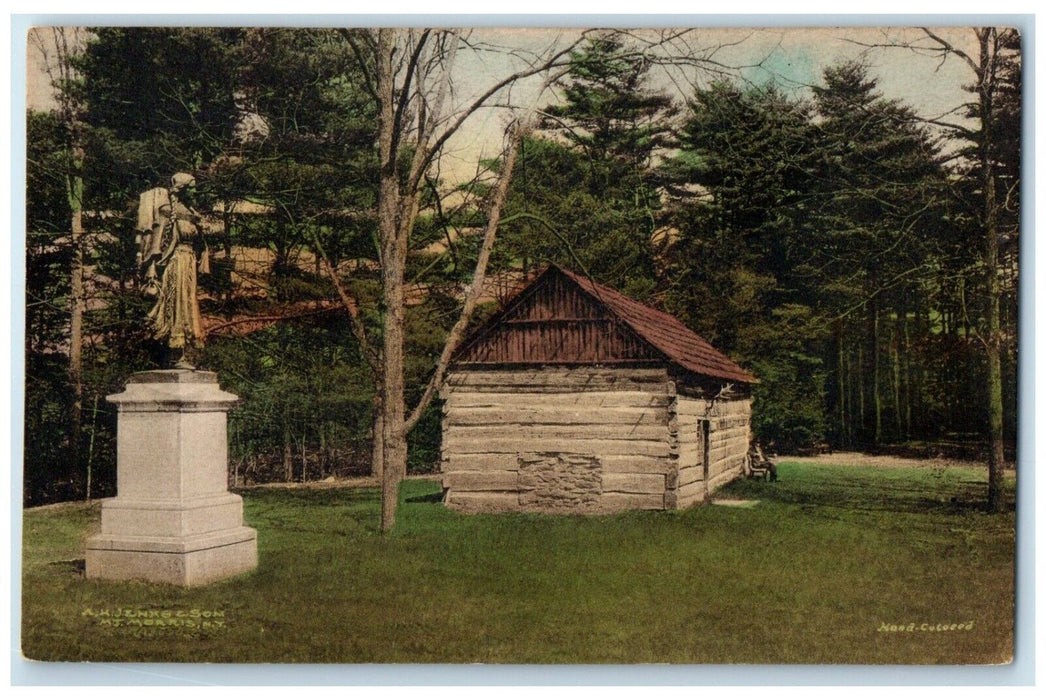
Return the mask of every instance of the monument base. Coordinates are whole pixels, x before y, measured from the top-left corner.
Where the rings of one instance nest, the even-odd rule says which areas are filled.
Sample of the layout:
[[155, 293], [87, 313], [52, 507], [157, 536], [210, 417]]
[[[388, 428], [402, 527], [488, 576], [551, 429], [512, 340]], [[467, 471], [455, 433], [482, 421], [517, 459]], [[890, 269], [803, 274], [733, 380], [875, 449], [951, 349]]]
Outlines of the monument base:
[[255, 530], [247, 526], [234, 529], [187, 537], [150, 537], [95, 535], [88, 540], [86, 555], [86, 574], [88, 578], [102, 578], [110, 580], [141, 580], [153, 583], [166, 583], [183, 586], [191, 586], [209, 583], [253, 570], [257, 565], [257, 546]]
[[227, 412], [238, 398], [219, 389], [216, 376], [210, 372], [170, 370], [133, 374], [124, 392], [107, 398], [118, 407], [117, 442], [117, 497], [102, 503], [101, 531], [88, 539], [86, 549], [86, 574], [88, 578], [144, 581], [189, 586], [212, 582], [252, 570], [257, 566], [257, 532], [243, 524], [241, 497], [227, 491]]

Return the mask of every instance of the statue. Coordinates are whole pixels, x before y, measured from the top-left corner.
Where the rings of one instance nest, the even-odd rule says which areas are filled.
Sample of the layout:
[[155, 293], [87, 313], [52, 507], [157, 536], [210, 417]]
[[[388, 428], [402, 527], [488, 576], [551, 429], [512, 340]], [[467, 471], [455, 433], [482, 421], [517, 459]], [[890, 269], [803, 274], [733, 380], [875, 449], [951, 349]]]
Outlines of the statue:
[[[204, 337], [196, 289], [198, 265], [196, 246], [202, 244], [200, 216], [191, 206], [196, 179], [188, 173], [177, 173], [171, 178], [170, 189], [154, 188], [142, 193], [139, 199], [138, 219], [139, 243], [138, 262], [145, 295], [157, 297], [155, 304], [147, 316], [154, 338], [165, 342], [167, 349], [166, 368], [195, 370], [185, 355], [188, 346], [202, 348]], [[207, 273], [208, 260], [204, 246], [204, 254], [200, 260], [200, 273]]]
[[[239, 401], [237, 396], [221, 390], [215, 373], [203, 371], [145, 371], [131, 374], [123, 392], [106, 397], [117, 409], [117, 496], [103, 504], [101, 531], [86, 540], [85, 577], [113, 580], [141, 580], [186, 586], [208, 583], [252, 570], [257, 566], [257, 534], [243, 523], [241, 497], [228, 491], [228, 411]], [[167, 345], [166, 368], [195, 370], [184, 356], [190, 346], [201, 347], [204, 339], [196, 290], [198, 251], [202, 251], [200, 272], [206, 272], [207, 256], [198, 213], [192, 208], [194, 177], [181, 172], [171, 178], [170, 188], [155, 188], [140, 194], [138, 217], [139, 263], [143, 289], [157, 300], [147, 316], [153, 336]]]

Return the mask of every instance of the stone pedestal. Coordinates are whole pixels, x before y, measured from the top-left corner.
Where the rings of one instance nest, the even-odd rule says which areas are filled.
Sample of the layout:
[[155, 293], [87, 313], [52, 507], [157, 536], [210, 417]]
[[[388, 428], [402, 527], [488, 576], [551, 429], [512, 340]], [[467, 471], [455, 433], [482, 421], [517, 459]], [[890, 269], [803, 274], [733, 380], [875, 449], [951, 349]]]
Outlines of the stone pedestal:
[[117, 497], [103, 503], [101, 532], [87, 539], [86, 573], [89, 578], [124, 580], [135, 579], [189, 586], [215, 581], [256, 568], [257, 562], [256, 531], [243, 525], [241, 498], [227, 490], [227, 412], [239, 399], [234, 395], [220, 390], [214, 372], [169, 370], [137, 373], [130, 378], [124, 392], [106, 398], [118, 407]]

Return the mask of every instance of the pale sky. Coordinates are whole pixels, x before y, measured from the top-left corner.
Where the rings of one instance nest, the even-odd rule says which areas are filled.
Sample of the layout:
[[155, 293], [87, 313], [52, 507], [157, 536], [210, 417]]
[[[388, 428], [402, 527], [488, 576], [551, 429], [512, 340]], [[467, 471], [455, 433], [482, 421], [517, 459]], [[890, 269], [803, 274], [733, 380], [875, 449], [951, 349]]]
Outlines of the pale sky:
[[[774, 78], [781, 87], [803, 93], [805, 86], [817, 83], [824, 68], [840, 61], [863, 57], [879, 81], [880, 91], [887, 97], [900, 99], [923, 116], [935, 117], [950, 111], [970, 97], [961, 87], [974, 79], [968, 67], [954, 56], [943, 61], [901, 49], [869, 49], [861, 44], [897, 43], [922, 37], [920, 30], [900, 28], [820, 28], [703, 28], [688, 33], [684, 39], [693, 52], [730, 67], [749, 66], [738, 71], [746, 79], [758, 84]], [[566, 46], [578, 35], [579, 29], [475, 29], [470, 37], [474, 44], [485, 44], [490, 50], [460, 49], [454, 68], [454, 105], [465, 104], [494, 83], [522, 67], [522, 60], [507, 53], [506, 49], [539, 54], [554, 45]], [[500, 149], [507, 112], [502, 109], [488, 109], [474, 115], [459, 134], [449, 142], [441, 165], [442, 173], [448, 180], [465, 179], [473, 172], [479, 159], [493, 157]], [[665, 68], [655, 67], [650, 74], [655, 86], [682, 98], [688, 97], [694, 84], [707, 84], [713, 74], [696, 66]], [[27, 89], [29, 106], [39, 108], [51, 105], [50, 90], [38, 50], [30, 41], [27, 59]], [[521, 83], [498, 97], [526, 109], [546, 105], [553, 95], [538, 96], [539, 77]], [[954, 44], [972, 54], [977, 50], [970, 28], [954, 27], [935, 30]], [[636, 33], [643, 38], [653, 37], [656, 31], [647, 29]]]
[[[725, 66], [745, 67], [739, 72], [745, 79], [759, 84], [772, 79], [784, 88], [808, 95], [806, 86], [819, 83], [824, 68], [845, 60], [862, 58], [869, 64], [871, 74], [879, 78], [879, 88], [885, 97], [900, 99], [925, 117], [938, 117], [971, 98], [962, 88], [974, 79], [969, 67], [953, 56], [944, 61], [902, 49], [870, 49], [862, 45], [912, 42], [925, 36], [920, 30], [901, 28], [823, 28], [708, 28], [695, 30], [685, 39], [694, 50]], [[451, 141], [445, 169], [467, 173], [478, 158], [495, 156], [500, 146], [505, 114], [489, 110], [479, 114], [460, 137]], [[465, 77], [462, 93], [477, 94], [517, 68], [508, 57], [487, 53], [481, 56], [465, 52], [458, 55], [459, 72]], [[557, 30], [477, 29], [473, 37], [492, 43], [540, 52], [558, 38], [561, 46], [569, 43], [576, 35], [577, 29]], [[653, 85], [683, 99], [689, 97], [694, 84], [707, 84], [713, 75], [698, 67], [654, 68], [650, 71]], [[976, 57], [977, 46], [971, 29], [958, 27], [933, 30], [957, 47]], [[532, 105], [540, 81], [532, 80], [514, 90], [513, 101], [520, 105]], [[638, 33], [652, 37], [650, 29]]]

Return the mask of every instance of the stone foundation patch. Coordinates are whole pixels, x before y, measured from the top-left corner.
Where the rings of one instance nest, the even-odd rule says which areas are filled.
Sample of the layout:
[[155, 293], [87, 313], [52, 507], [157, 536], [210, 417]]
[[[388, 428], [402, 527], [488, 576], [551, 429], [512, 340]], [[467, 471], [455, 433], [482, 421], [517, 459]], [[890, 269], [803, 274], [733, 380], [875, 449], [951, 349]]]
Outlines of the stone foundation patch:
[[594, 512], [599, 509], [602, 490], [602, 468], [598, 459], [591, 455], [554, 453], [519, 454], [518, 461], [519, 504], [527, 510], [554, 513], [583, 513]]

